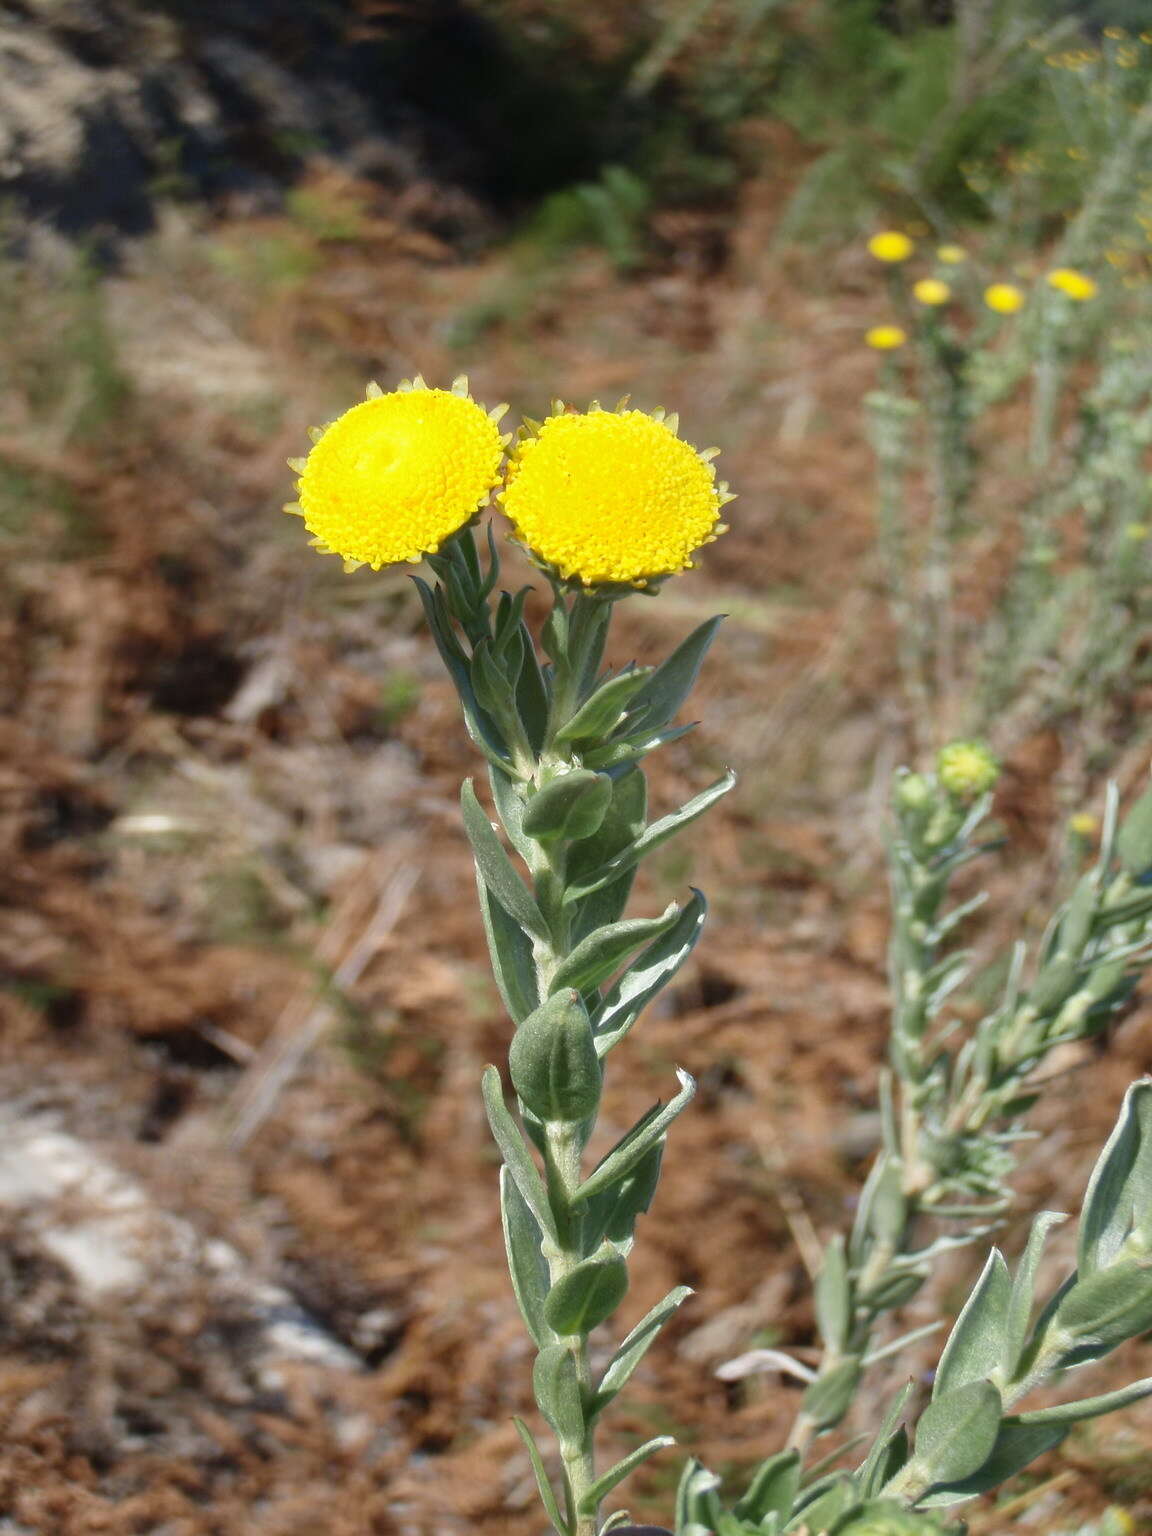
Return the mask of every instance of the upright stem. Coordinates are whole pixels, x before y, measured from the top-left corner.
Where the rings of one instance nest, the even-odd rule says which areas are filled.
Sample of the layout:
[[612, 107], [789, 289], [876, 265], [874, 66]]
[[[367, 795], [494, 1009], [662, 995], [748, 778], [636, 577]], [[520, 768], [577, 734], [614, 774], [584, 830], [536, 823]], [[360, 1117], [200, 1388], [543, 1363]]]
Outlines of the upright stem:
[[[550, 1262], [550, 1281], [554, 1285], [578, 1265], [584, 1256], [581, 1241], [581, 1217], [574, 1209], [574, 1197], [581, 1180], [581, 1148], [574, 1126], [563, 1123], [548, 1124], [545, 1152], [547, 1180], [552, 1206], [558, 1217], [563, 1213], [565, 1220], [558, 1221], [559, 1243], [555, 1256]], [[585, 1420], [582, 1436], [575, 1442], [560, 1441], [569, 1523], [574, 1536], [595, 1536], [598, 1524], [598, 1511], [582, 1514], [578, 1511], [595, 1478], [594, 1427]], [[574, 1358], [581, 1391], [585, 1398], [591, 1393], [592, 1382], [587, 1333], [569, 1335], [566, 1341]]]
[[[557, 1227], [557, 1243], [548, 1256], [549, 1281], [553, 1287], [586, 1259], [582, 1216], [575, 1199], [582, 1180], [582, 1151], [584, 1140], [579, 1127], [567, 1121], [547, 1122], [543, 1150], [548, 1196]], [[603, 644], [605, 606], [579, 593], [567, 610], [566, 641], [554, 659], [553, 699], [546, 743], [540, 755], [540, 766], [554, 765], [560, 758], [553, 745], [556, 731], [571, 718], [595, 676]], [[557, 968], [570, 951], [569, 919], [564, 905], [566, 862], [563, 844], [546, 847], [538, 844], [529, 862], [536, 897], [550, 933], [550, 942], [538, 941], [533, 949], [539, 997], [547, 997]], [[587, 1495], [595, 1481], [594, 1423], [585, 1419], [579, 1439], [558, 1442], [563, 1471], [567, 1519], [571, 1536], [597, 1536], [599, 1510], [581, 1511]], [[593, 1389], [587, 1331], [566, 1335], [562, 1341], [572, 1354], [582, 1395], [587, 1402]], [[565, 603], [557, 593], [557, 605]]]

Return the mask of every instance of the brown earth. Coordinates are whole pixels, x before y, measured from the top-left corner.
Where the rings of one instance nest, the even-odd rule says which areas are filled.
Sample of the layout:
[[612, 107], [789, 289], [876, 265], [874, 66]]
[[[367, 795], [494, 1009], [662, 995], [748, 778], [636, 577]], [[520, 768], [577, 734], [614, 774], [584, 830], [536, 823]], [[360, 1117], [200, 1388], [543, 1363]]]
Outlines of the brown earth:
[[[622, 609], [614, 656], [654, 659], [703, 615], [730, 613], [698, 692], [699, 730], [656, 760], [653, 797], [665, 806], [733, 763], [742, 787], [647, 876], [640, 901], [661, 904], [692, 880], [713, 896], [713, 918], [697, 957], [629, 1046], [605, 1101], [606, 1136], [669, 1089], [675, 1063], [700, 1076], [701, 1095], [672, 1133], [658, 1202], [641, 1227], [625, 1323], [675, 1283], [696, 1288], [607, 1426], [611, 1450], [666, 1429], [724, 1471], [776, 1447], [796, 1406], [796, 1387], [767, 1378], [725, 1387], [713, 1369], [758, 1338], [804, 1353], [813, 1338], [803, 1247], [844, 1221], [872, 1147], [885, 1020], [884, 785], [906, 742], [871, 558], [870, 465], [858, 411], [876, 368], [859, 335], [883, 309], [876, 275], [850, 250], [817, 271], [769, 243], [787, 172], [767, 172], [729, 215], [662, 215], [660, 257], [628, 282], [591, 254], [525, 284], [513, 259], [461, 264], [399, 208], [318, 169], [316, 187], [356, 207], [353, 237], [322, 237], [285, 218], [206, 228], [176, 217], [108, 283], [107, 304], [134, 399], [105, 435], [69, 449], [13, 404], [0, 449], [35, 487], [0, 589], [6, 719], [0, 729], [2, 1115], [12, 1134], [42, 1134], [37, 1157], [78, 1157], [76, 1178], [21, 1206], [0, 1172], [10, 1231], [0, 1270], [0, 1530], [58, 1536], [532, 1535], [543, 1525], [510, 1414], [529, 1414], [529, 1352], [504, 1277], [491, 1150], [477, 1094], [480, 1068], [503, 1057], [508, 1035], [486, 967], [455, 794], [475, 764], [403, 572], [342, 576], [279, 514], [306, 425], [349, 404], [367, 377], [470, 375], [477, 398], [538, 414], [552, 397], [619, 396], [679, 410], [690, 439], [718, 442], [739, 501], [702, 570]], [[1021, 1158], [1021, 1212], [1073, 1201], [1128, 1080], [1152, 1066], [1147, 1014], [1139, 1010], [1047, 1100]], [[1144, 1407], [1074, 1437], [1009, 1512], [976, 1514], [977, 1529], [1063, 1529], [1115, 1498], [1152, 1518], [1152, 1480], [1138, 1470], [1152, 1415]], [[1029, 915], [1051, 874], [1048, 836], [1071, 743], [1054, 728], [1014, 743], [1002, 806], [1010, 835], [991, 882], [1012, 920]], [[636, 1514], [667, 1519], [679, 1458], [667, 1453], [633, 1483]], [[132, 1191], [130, 1242], [107, 1194], [93, 1226], [91, 1170]], [[496, 294], [505, 319], [473, 342], [462, 323]], [[134, 1279], [98, 1278], [108, 1244], [127, 1243]], [[59, 1235], [78, 1226], [91, 1236], [90, 1269], [69, 1263]], [[954, 1310], [972, 1265], [955, 1265], [932, 1298]], [[85, 531], [78, 547], [50, 506], [61, 485]], [[1118, 735], [1114, 757], [1129, 788], [1142, 767]], [[891, 1380], [878, 1382], [857, 1415], [866, 1428]], [[272, 1339], [273, 1312], [312, 1344]], [[1148, 1372], [1135, 1350], [1115, 1373]]]

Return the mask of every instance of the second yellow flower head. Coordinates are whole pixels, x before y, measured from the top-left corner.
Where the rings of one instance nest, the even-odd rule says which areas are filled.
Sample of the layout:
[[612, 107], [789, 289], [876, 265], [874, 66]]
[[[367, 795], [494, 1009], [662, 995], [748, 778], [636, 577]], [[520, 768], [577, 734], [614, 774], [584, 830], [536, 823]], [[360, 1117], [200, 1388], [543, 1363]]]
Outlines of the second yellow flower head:
[[585, 414], [561, 413], [551, 416], [515, 450], [500, 500], [519, 540], [544, 564], [565, 579], [587, 586], [622, 584], [641, 587], [670, 574], [693, 567], [692, 554], [723, 530], [718, 520], [721, 506], [729, 499], [726, 486], [717, 484], [709, 455], [702, 455], [675, 434], [675, 419], [633, 410], [608, 411], [594, 407]]

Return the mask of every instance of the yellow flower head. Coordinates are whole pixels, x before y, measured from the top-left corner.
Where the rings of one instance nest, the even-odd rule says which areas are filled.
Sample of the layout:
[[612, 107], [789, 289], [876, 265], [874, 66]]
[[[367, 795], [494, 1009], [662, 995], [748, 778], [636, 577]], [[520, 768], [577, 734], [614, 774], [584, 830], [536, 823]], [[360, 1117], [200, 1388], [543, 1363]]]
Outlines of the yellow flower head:
[[952, 290], [949, 284], [941, 280], [933, 278], [927, 278], [917, 281], [913, 286], [913, 294], [917, 301], [926, 306], [934, 307], [944, 305], [951, 299]]
[[984, 301], [988, 308], [997, 313], [1006, 315], [1017, 313], [1024, 305], [1024, 296], [1020, 289], [1013, 285], [1005, 283], [997, 283], [985, 288]]
[[1099, 830], [1100, 824], [1098, 818], [1090, 812], [1081, 811], [1073, 814], [1069, 817], [1068, 824], [1069, 829], [1075, 836], [1086, 839], [1093, 838]]
[[315, 548], [344, 557], [346, 568], [418, 561], [436, 551], [483, 507], [499, 480], [505, 444], [496, 421], [506, 407], [489, 414], [468, 395], [466, 379], [457, 379], [451, 391], [428, 388], [420, 378], [388, 394], [370, 385], [367, 398], [314, 436], [314, 446], [306, 459], [289, 461], [301, 473], [297, 485], [299, 501], [285, 509], [303, 517]]
[[937, 248], [936, 254], [939, 261], [947, 265], [959, 265], [967, 261], [967, 252], [963, 247], [953, 244], [946, 244]]
[[545, 567], [557, 571], [562, 579], [588, 586], [619, 584], [641, 587], [693, 565], [692, 553], [725, 530], [718, 520], [720, 508], [730, 497], [724, 484], [716, 484], [711, 452], [702, 455], [676, 435], [677, 418], [627, 409], [605, 410], [594, 404], [587, 413], [565, 413], [561, 406], [515, 449], [500, 499], [517, 537]]
[[906, 333], [900, 327], [892, 325], [881, 325], [870, 328], [865, 335], [865, 341], [868, 346], [879, 351], [889, 351], [896, 350], [903, 346], [907, 339]]
[[1092, 299], [1098, 291], [1097, 283], [1091, 278], [1075, 269], [1059, 268], [1048, 273], [1046, 279], [1049, 285], [1073, 301], [1082, 302]]
[[897, 231], [882, 231], [870, 238], [867, 247], [871, 255], [882, 262], [891, 263], [899, 263], [911, 257], [914, 247], [913, 241], [904, 233]]
[[974, 800], [991, 789], [999, 777], [1000, 766], [990, 749], [981, 741], [956, 741], [947, 745], [938, 752], [936, 767], [939, 782], [953, 798], [966, 802]]

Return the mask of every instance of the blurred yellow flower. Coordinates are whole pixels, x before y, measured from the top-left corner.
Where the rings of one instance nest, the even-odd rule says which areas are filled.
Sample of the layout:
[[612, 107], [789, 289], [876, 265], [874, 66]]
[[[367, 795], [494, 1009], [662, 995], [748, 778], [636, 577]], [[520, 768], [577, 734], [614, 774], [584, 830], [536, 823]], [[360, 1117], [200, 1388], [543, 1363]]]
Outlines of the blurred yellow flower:
[[870, 238], [867, 247], [871, 255], [882, 262], [891, 263], [899, 263], [911, 257], [914, 247], [913, 241], [904, 233], [897, 231], [882, 231]]
[[1000, 773], [1000, 765], [987, 745], [977, 740], [953, 741], [941, 749], [937, 757], [936, 769], [939, 780], [948, 793], [958, 799], [970, 801], [989, 791], [995, 785]]
[[866, 344], [877, 351], [889, 351], [898, 349], [904, 345], [907, 339], [906, 333], [899, 327], [892, 325], [882, 325], [870, 328], [865, 335]]
[[1078, 812], [1070, 816], [1068, 822], [1069, 830], [1075, 835], [1085, 839], [1094, 837], [1099, 829], [1099, 819], [1090, 812]]
[[963, 247], [953, 244], [946, 244], [937, 248], [936, 255], [941, 262], [947, 265], [959, 265], [967, 260], [967, 252]]
[[1003, 283], [995, 283], [986, 288], [984, 294], [984, 303], [994, 312], [1007, 315], [1016, 313], [1023, 307], [1025, 300], [1022, 291], [1014, 285]]
[[913, 294], [917, 301], [924, 305], [933, 307], [946, 304], [952, 296], [952, 290], [948, 283], [938, 279], [926, 278], [920, 280], [913, 285]]
[[594, 406], [586, 413], [559, 413], [550, 417], [514, 450], [500, 500], [518, 538], [546, 568], [555, 569], [563, 579], [587, 586], [625, 584], [638, 587], [693, 566], [692, 554], [725, 530], [718, 520], [721, 506], [732, 499], [723, 483], [716, 484], [711, 452], [702, 454], [676, 435], [676, 417], [625, 409], [610, 411]]
[[1066, 268], [1058, 268], [1048, 273], [1046, 279], [1050, 286], [1076, 302], [1091, 300], [1097, 293], [1099, 287], [1093, 279], [1074, 269]]
[[367, 397], [318, 434], [307, 459], [288, 461], [301, 474], [297, 484], [299, 501], [284, 509], [302, 517], [317, 550], [342, 556], [347, 568], [417, 561], [438, 550], [450, 536], [460, 530], [485, 503], [499, 481], [505, 442], [496, 423], [504, 408], [489, 414], [467, 394], [467, 380], [460, 378], [450, 391], [428, 388], [420, 378], [388, 394], [371, 385]]

